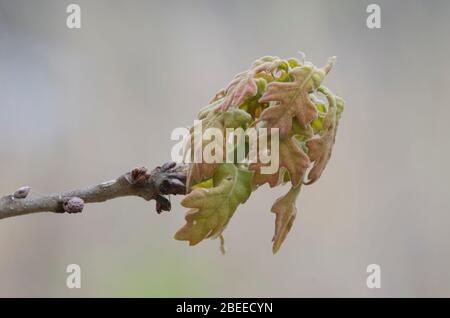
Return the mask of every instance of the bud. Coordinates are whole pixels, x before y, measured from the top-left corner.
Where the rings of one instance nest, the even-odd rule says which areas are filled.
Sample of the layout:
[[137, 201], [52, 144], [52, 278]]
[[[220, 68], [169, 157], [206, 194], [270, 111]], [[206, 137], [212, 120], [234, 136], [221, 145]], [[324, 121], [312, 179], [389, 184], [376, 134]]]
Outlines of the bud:
[[22, 187], [21, 187], [14, 192], [13, 197], [16, 199], [23, 199], [27, 197], [31, 188], [28, 186], [24, 186]]
[[84, 207], [84, 200], [78, 197], [73, 197], [69, 199], [64, 201], [63, 206], [64, 211], [68, 213], [81, 213]]

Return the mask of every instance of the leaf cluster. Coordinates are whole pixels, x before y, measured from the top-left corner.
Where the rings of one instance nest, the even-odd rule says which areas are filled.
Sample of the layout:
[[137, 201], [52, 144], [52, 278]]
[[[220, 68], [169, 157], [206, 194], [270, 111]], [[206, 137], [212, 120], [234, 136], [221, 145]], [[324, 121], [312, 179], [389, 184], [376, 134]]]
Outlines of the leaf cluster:
[[[273, 240], [273, 253], [277, 252], [291, 229], [297, 213], [295, 204], [302, 185], [311, 185], [319, 179], [330, 158], [340, 117], [345, 103], [342, 98], [333, 94], [329, 89], [321, 84], [334, 65], [335, 58], [330, 58], [327, 64], [320, 68], [307, 61], [292, 58], [286, 59], [270, 56], [265, 56], [255, 61], [247, 71], [237, 74], [225, 89], [220, 90], [206, 107], [199, 112], [198, 117], [204, 130], [210, 127], [218, 128], [226, 135], [226, 128], [241, 128], [245, 130], [251, 128], [264, 129], [278, 128], [279, 136], [279, 168], [274, 174], [265, 174], [260, 170], [266, 165], [258, 160], [257, 162], [243, 161], [232, 163], [190, 163], [187, 182], [189, 192], [180, 204], [190, 209], [185, 216], [186, 223], [175, 235], [175, 239], [188, 241], [193, 246], [207, 238], [220, 238], [223, 243], [222, 234], [238, 206], [246, 202], [250, 195], [262, 185], [267, 184], [271, 187], [290, 182], [290, 190], [284, 195], [276, 200], [271, 209], [276, 216]], [[199, 149], [204, 150], [209, 143], [202, 140]], [[269, 145], [274, 136], [268, 135]], [[246, 155], [252, 150], [249, 145]]]

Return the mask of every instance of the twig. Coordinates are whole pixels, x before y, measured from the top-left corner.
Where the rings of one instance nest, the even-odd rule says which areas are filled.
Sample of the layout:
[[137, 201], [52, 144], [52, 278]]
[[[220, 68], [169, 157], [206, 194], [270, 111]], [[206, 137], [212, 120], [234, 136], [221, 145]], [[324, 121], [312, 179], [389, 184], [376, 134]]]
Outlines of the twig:
[[173, 162], [169, 162], [159, 167], [149, 173], [145, 167], [137, 168], [117, 178], [117, 179], [81, 189], [59, 193], [36, 197], [28, 197], [29, 187], [21, 187], [15, 193], [0, 198], [0, 219], [40, 212], [69, 213], [78, 213], [82, 211], [85, 203], [97, 203], [120, 197], [129, 196], [138, 196], [148, 201], [152, 200], [156, 200], [156, 209], [158, 213], [171, 210], [170, 201], [163, 195], [178, 194], [185, 194], [186, 170], [186, 165], [178, 165]]

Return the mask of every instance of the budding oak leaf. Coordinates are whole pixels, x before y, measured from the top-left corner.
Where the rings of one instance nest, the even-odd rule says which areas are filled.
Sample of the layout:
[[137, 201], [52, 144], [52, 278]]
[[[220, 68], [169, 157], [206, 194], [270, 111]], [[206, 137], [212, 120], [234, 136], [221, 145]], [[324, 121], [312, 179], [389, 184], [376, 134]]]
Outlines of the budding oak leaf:
[[232, 164], [222, 164], [216, 171], [213, 178], [213, 182], [214, 186], [210, 188], [196, 188], [183, 199], [181, 203], [183, 206], [192, 209], [185, 215], [186, 223], [175, 235], [175, 239], [180, 240], [189, 241], [189, 245], [195, 245], [207, 237], [216, 238], [220, 236], [234, 213], [238, 205], [243, 203], [247, 200], [251, 193], [251, 177], [252, 173], [246, 169]]
[[233, 80], [226, 89], [227, 95], [221, 107], [225, 110], [232, 106], [236, 106], [243, 102], [244, 98], [250, 96], [255, 96], [257, 92], [257, 87], [254, 78], [254, 71], [249, 71], [247, 72], [239, 73]]
[[[322, 122], [322, 129], [320, 134], [314, 136], [305, 142], [308, 149], [308, 155], [310, 160], [314, 162], [312, 169], [308, 172], [308, 181], [304, 183], [308, 185], [315, 182], [319, 179], [331, 156], [333, 146], [335, 142], [336, 132], [337, 132], [338, 120], [343, 109], [344, 101], [340, 98], [336, 98], [329, 90], [324, 87], [320, 87], [320, 91], [327, 97], [328, 103], [328, 110]], [[339, 108], [337, 105], [339, 102]]]
[[281, 197], [276, 200], [271, 209], [272, 212], [276, 214], [275, 227], [275, 232], [272, 240], [273, 244], [272, 250], [274, 254], [278, 251], [285, 239], [291, 228], [296, 217], [297, 211], [295, 204], [301, 188], [301, 183], [295, 187], [291, 187], [288, 193]]
[[301, 182], [306, 170], [309, 166], [310, 162], [309, 158], [300, 146], [295, 136], [290, 135], [279, 140], [279, 168], [277, 172], [273, 174], [265, 174], [261, 173], [261, 167], [265, 166], [260, 161], [250, 164], [249, 169], [255, 171], [252, 181], [253, 186], [256, 187], [268, 183], [272, 188], [283, 182], [284, 171], [288, 171], [292, 186], [297, 186]]
[[264, 120], [269, 128], [280, 128], [280, 136], [286, 136], [290, 131], [292, 127], [292, 119], [295, 115], [302, 127], [306, 127], [311, 121], [317, 117], [317, 111], [313, 103], [310, 98], [309, 94], [319, 87], [324, 78], [331, 69], [335, 61], [335, 58], [330, 58], [328, 64], [320, 69], [309, 63], [294, 68], [289, 72], [292, 82], [272, 82], [268, 84], [265, 93], [259, 100], [260, 103], [276, 102], [276, 104], [272, 105], [263, 111], [259, 120]]
[[[214, 107], [209, 108], [199, 114], [199, 119], [201, 119], [202, 127], [201, 135], [209, 128], [216, 128], [220, 130], [225, 137], [226, 135], [226, 129], [231, 128], [246, 127], [246, 124], [253, 118], [248, 113], [238, 108], [234, 108], [224, 111]], [[219, 163], [193, 162], [189, 167], [187, 175], [187, 188], [189, 189], [194, 181], [200, 182], [206, 178], [211, 178]], [[193, 143], [193, 151], [196, 151], [198, 158], [201, 158], [204, 150], [215, 139], [205, 140], [200, 136], [194, 137], [194, 127], [191, 128], [190, 143], [187, 149], [190, 150]], [[223, 142], [223, 149], [224, 161], [226, 155], [225, 142]]]
[[220, 106], [221, 109], [226, 110], [233, 106], [238, 106], [243, 102], [246, 97], [251, 97], [256, 95], [258, 91], [257, 84], [255, 80], [258, 74], [263, 73], [270, 73], [278, 68], [281, 64], [286, 63], [277, 57], [268, 56], [259, 59], [253, 63], [250, 69], [236, 75], [228, 85], [224, 92], [220, 91], [213, 100], [215, 100], [217, 96], [226, 95]]

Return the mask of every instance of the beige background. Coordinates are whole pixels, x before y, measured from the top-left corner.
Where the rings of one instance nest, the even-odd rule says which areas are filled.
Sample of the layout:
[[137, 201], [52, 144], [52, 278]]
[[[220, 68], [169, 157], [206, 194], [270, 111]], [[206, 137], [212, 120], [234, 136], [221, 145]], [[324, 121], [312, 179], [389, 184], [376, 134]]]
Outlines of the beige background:
[[[278, 255], [270, 254], [274, 217], [269, 211], [273, 200], [288, 189], [260, 189], [236, 213], [225, 233], [228, 253], [224, 258], [218, 251], [218, 241], [207, 241], [193, 248], [171, 238], [184, 221], [185, 209], [179, 206], [180, 198], [172, 198], [173, 212], [156, 216], [153, 204], [131, 197], [88, 207], [82, 215], [39, 214], [0, 221], [0, 296], [318, 296], [450, 296], [450, 243], [449, 162], [450, 111], [447, 94], [450, 83], [449, 1], [375, 1], [382, 6], [382, 30], [370, 30], [365, 27], [367, 1], [75, 1], [82, 6], [82, 30], [68, 30], [65, 25], [67, 1], [0, 1], [0, 193], [6, 194], [25, 184], [32, 186], [36, 194], [69, 189], [107, 180], [137, 165], [155, 166], [169, 159], [171, 147], [170, 133], [174, 127], [191, 125], [197, 112], [236, 73], [247, 68], [253, 60], [262, 55], [295, 56], [299, 49], [306, 53], [309, 60], [321, 66], [330, 55], [338, 55], [338, 64], [324, 83], [347, 100], [331, 162], [319, 182], [303, 190], [298, 204], [299, 214], [293, 229]], [[82, 289], [69, 291], [65, 286], [65, 267], [72, 262], [82, 266]], [[382, 265], [382, 289], [372, 291], [366, 287], [366, 265], [373, 263]]]

